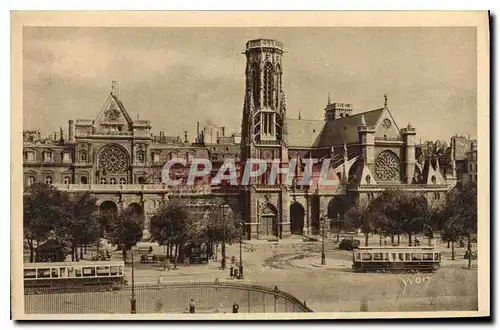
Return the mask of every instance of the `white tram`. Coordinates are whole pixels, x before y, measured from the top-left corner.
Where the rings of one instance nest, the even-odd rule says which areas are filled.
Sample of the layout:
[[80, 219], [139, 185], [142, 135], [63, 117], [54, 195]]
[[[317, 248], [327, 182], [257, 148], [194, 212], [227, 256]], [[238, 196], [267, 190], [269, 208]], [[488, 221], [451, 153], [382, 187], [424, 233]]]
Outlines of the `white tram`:
[[434, 272], [439, 269], [441, 260], [441, 253], [432, 247], [360, 247], [353, 251], [353, 262], [352, 269], [356, 272]]
[[50, 291], [55, 291], [59, 292], [63, 291], [100, 290], [108, 290], [119, 289], [126, 284], [124, 277], [124, 261], [80, 261], [78, 262], [60, 262], [38, 263], [28, 263], [24, 264], [24, 283], [25, 293], [38, 293]]

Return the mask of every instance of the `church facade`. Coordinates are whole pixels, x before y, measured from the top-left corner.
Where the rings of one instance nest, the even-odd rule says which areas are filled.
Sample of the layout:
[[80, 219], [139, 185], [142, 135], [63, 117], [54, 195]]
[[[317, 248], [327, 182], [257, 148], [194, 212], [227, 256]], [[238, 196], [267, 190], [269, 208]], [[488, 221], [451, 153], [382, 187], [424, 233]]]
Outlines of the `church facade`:
[[[176, 195], [186, 198], [191, 206], [202, 211], [214, 200], [222, 198], [239, 205], [248, 239], [278, 239], [293, 235], [316, 235], [323, 224], [338, 228], [343, 221], [346, 210], [354, 204], [370, 203], [384, 189], [398, 189], [423, 195], [431, 206], [444, 201], [445, 193], [458, 182], [453, 151], [445, 168], [441, 166], [440, 158], [423, 153], [421, 146], [416, 143], [417, 129], [409, 125], [400, 127], [391, 114], [386, 95], [380, 107], [359, 113], [354, 113], [350, 104], [328, 101], [324, 109], [324, 120], [308, 120], [288, 117], [285, 93], [287, 87], [282, 85], [284, 53], [283, 44], [278, 40], [259, 39], [246, 42], [245, 88], [242, 118], [241, 135], [226, 136], [224, 128], [218, 129], [216, 139], [207, 138], [207, 130], [198, 126], [195, 141], [189, 141], [187, 134], [183, 137], [171, 137], [162, 132], [158, 136], [152, 133], [151, 123], [146, 120], [133, 120], [120, 100], [115, 83], [100, 113], [92, 120], [70, 120], [67, 137], [63, 131], [43, 140], [38, 131], [24, 131], [24, 185], [28, 186], [35, 182], [44, 182], [67, 191], [88, 191], [98, 197], [100, 209], [121, 210], [131, 208], [144, 215], [146, 238], [149, 218], [161, 203]], [[248, 159], [259, 158], [270, 164], [277, 159], [285, 167], [293, 160], [331, 158], [330, 170], [341, 183], [334, 188], [317, 185], [299, 185], [296, 180], [291, 184], [280, 181], [270, 185], [266, 175], [253, 179], [245, 186], [211, 186], [208, 181], [202, 179], [193, 186], [167, 186], [162, 182], [161, 171], [167, 160], [184, 158], [188, 167], [193, 158], [211, 159], [213, 176], [225, 159], [235, 159], [242, 168]], [[185, 167], [180, 167], [172, 174], [178, 178], [186, 178]], [[299, 167], [297, 176], [303, 175]]]

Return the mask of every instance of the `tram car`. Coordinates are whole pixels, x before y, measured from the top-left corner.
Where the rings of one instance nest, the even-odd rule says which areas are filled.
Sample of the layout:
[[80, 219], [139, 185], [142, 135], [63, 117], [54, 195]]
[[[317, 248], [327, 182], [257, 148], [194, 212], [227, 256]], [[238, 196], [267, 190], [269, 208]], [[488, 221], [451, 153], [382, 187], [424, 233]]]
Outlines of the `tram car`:
[[441, 253], [432, 247], [360, 247], [353, 251], [353, 260], [352, 269], [356, 272], [386, 272], [391, 273], [406, 272], [410, 273], [421, 272], [434, 272], [439, 269], [441, 260]]
[[28, 263], [24, 264], [24, 286], [25, 294], [32, 294], [48, 292], [68, 292], [91, 291], [108, 291], [120, 289], [127, 284], [124, 275], [124, 261], [80, 261], [78, 262], [60, 262], [38, 263]]

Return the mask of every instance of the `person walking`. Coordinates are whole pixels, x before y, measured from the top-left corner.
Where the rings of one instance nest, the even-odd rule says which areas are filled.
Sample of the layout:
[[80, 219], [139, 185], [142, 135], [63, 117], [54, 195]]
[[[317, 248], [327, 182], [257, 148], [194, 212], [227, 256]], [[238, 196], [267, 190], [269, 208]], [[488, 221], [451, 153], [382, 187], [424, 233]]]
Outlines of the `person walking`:
[[189, 305], [189, 312], [191, 313], [195, 313], [195, 311], [196, 305], [194, 300], [192, 298]]
[[231, 279], [233, 279], [234, 275], [234, 267], [232, 264], [230, 267], [230, 272], [229, 274]]
[[233, 271], [233, 277], [237, 279], [239, 279], [239, 273], [237, 268], [236, 267]]

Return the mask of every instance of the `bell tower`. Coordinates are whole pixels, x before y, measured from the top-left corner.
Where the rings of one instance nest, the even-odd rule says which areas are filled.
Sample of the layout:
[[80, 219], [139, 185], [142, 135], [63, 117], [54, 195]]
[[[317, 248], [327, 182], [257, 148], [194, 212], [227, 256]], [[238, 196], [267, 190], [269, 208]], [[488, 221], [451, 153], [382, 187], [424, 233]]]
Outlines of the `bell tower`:
[[268, 39], [257, 39], [246, 42], [246, 51], [242, 53], [246, 55], [246, 67], [245, 74], [246, 80], [245, 97], [242, 122], [242, 144], [246, 146], [263, 144], [280, 146], [284, 139], [285, 105], [284, 94], [282, 88], [282, 65], [283, 45], [280, 41]]

